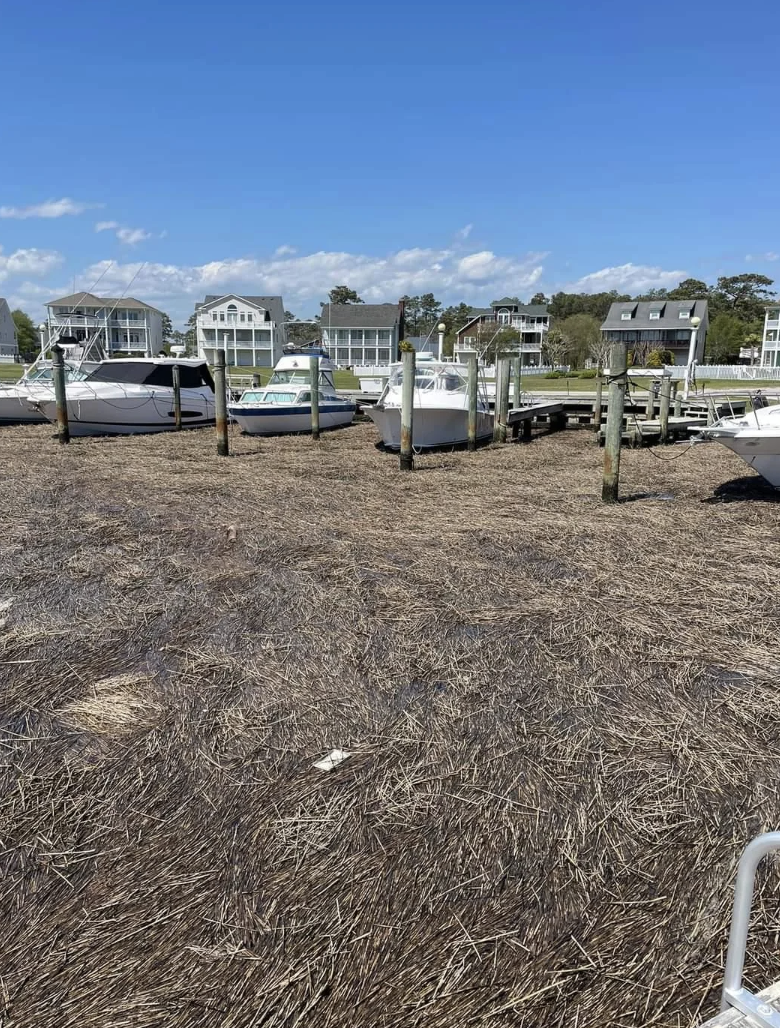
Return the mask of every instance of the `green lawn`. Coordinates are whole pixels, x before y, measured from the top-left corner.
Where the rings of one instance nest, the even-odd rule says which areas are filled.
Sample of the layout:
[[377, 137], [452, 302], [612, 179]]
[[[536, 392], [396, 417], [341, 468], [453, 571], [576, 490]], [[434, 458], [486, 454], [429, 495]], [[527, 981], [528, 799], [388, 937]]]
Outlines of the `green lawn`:
[[21, 377], [22, 371], [22, 365], [18, 364], [0, 363], [0, 381], [8, 381], [12, 382], [16, 381]]

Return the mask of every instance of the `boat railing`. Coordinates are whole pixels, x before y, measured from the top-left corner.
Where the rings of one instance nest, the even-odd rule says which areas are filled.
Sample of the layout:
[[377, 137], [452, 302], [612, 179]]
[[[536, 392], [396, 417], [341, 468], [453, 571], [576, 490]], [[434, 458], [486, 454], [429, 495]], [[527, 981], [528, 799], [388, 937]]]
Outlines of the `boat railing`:
[[765, 856], [780, 849], [780, 832], [770, 832], [758, 836], [749, 843], [742, 854], [738, 867], [721, 1003], [721, 1012], [732, 1008], [748, 1016], [761, 1028], [780, 1028], [780, 1011], [749, 991], [743, 985], [743, 973], [756, 873], [758, 865]]

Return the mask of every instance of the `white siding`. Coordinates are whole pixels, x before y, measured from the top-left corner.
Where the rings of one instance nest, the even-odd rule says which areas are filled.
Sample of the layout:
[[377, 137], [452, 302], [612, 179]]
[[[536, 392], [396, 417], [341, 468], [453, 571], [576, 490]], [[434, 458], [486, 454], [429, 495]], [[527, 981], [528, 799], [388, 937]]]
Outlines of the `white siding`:
[[18, 350], [16, 328], [6, 299], [0, 298], [0, 362], [7, 363], [12, 362], [18, 357]]

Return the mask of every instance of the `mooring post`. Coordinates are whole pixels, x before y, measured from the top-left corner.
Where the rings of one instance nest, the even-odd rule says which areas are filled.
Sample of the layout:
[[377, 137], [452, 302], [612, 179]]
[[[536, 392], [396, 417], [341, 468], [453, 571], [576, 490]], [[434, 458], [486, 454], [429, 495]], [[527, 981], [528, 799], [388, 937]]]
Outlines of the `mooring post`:
[[512, 364], [513, 386], [513, 405], [516, 410], [521, 407], [521, 357], [513, 359]]
[[655, 410], [655, 394], [654, 390], [655, 386], [655, 379], [649, 382], [645, 417], [648, 422], [654, 420]]
[[467, 385], [468, 391], [468, 415], [467, 442], [468, 450], [473, 452], [476, 448], [477, 438], [478, 379], [478, 358], [476, 352], [468, 354], [468, 381]]
[[494, 443], [500, 441], [500, 408], [502, 392], [502, 377], [504, 370], [504, 362], [496, 357], [495, 366], [495, 388], [494, 411], [494, 418], [493, 439]]
[[627, 356], [627, 346], [625, 342], [614, 342], [611, 348], [609, 374], [609, 393], [605, 443], [603, 483], [602, 488], [602, 500], [607, 503], [617, 502], [619, 494], [619, 474], [626, 384]]
[[181, 431], [182, 427], [181, 398], [180, 369], [179, 365], [175, 364], [172, 368], [172, 379], [173, 393], [175, 430]]
[[52, 357], [52, 367], [57, 415], [57, 428], [59, 443], [68, 444], [70, 439], [66, 396], [65, 377], [64, 351], [58, 343], [51, 347]]
[[603, 400], [603, 368], [599, 365], [598, 367], [596, 381], [596, 395], [593, 410], [593, 424], [597, 434], [600, 432], [601, 427]]
[[217, 448], [218, 456], [229, 456], [225, 373], [226, 355], [224, 347], [216, 350], [216, 356], [214, 370], [216, 418]]
[[252, 388], [260, 388], [260, 376], [256, 373], [252, 375]]
[[413, 456], [413, 410], [416, 356], [414, 349], [403, 351], [402, 358], [402, 388], [400, 454], [400, 471], [412, 471], [414, 467]]
[[661, 381], [659, 418], [660, 422], [660, 443], [669, 443], [669, 420], [671, 396], [671, 376], [669, 371], [665, 371]]
[[312, 439], [316, 441], [320, 439], [320, 421], [319, 398], [319, 357], [315, 356], [310, 356], [311, 405], [311, 429]]
[[501, 413], [499, 425], [500, 433], [500, 441], [504, 444], [507, 440], [507, 424], [510, 399], [511, 375], [511, 360], [505, 358], [503, 375], [501, 381], [502, 390], [501, 397]]
[[682, 417], [682, 395], [679, 387], [680, 383], [676, 381], [674, 384], [674, 413], [675, 417]]

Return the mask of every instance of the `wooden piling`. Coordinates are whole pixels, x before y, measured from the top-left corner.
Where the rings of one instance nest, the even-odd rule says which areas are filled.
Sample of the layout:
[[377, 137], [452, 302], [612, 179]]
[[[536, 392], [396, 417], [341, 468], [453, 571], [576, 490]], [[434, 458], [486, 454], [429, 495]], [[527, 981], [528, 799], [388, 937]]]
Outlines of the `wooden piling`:
[[182, 427], [181, 397], [180, 368], [178, 363], [172, 366], [172, 377], [175, 431], [181, 431]]
[[416, 356], [414, 349], [403, 351], [402, 358], [402, 394], [401, 417], [400, 450], [400, 471], [412, 471], [414, 467], [413, 456], [413, 410]]
[[619, 474], [625, 398], [627, 361], [627, 346], [625, 342], [614, 342], [611, 348], [609, 374], [609, 396], [604, 448], [604, 466], [602, 490], [602, 500], [606, 503], [618, 502], [619, 495]]
[[596, 396], [593, 409], [593, 424], [597, 433], [599, 432], [601, 427], [603, 400], [603, 369], [599, 366], [598, 368], [596, 382]]
[[217, 443], [217, 456], [228, 456], [229, 454], [225, 374], [226, 354], [224, 348], [218, 348], [216, 352], [214, 371]]
[[70, 438], [66, 395], [65, 378], [64, 351], [58, 343], [51, 347], [52, 357], [52, 366], [57, 416], [57, 429], [58, 439], [61, 444], [69, 444]]
[[513, 358], [512, 365], [513, 387], [513, 407], [518, 410], [521, 406], [521, 386], [522, 382], [521, 375], [521, 357]]
[[655, 394], [654, 392], [655, 384], [654, 380], [648, 383], [648, 391], [646, 403], [646, 411], [645, 416], [646, 420], [650, 421], [654, 420], [655, 414]]
[[469, 354], [467, 363], [468, 373], [468, 415], [467, 442], [468, 450], [473, 452], [476, 448], [477, 442], [477, 420], [478, 398], [478, 360], [476, 352]]
[[320, 437], [319, 383], [319, 356], [310, 356], [311, 407], [311, 434], [313, 440], [318, 441]]
[[510, 361], [506, 359], [497, 360], [496, 371], [496, 395], [494, 413], [494, 442], [506, 443], [507, 439], [507, 415], [509, 407], [510, 381]]
[[669, 442], [669, 420], [671, 396], [671, 379], [669, 373], [665, 373], [661, 381], [659, 421], [660, 421], [660, 443], [664, 444]]
[[674, 388], [674, 411], [675, 417], [682, 417], [682, 395], [679, 388], [680, 384], [678, 381], [673, 384]]

